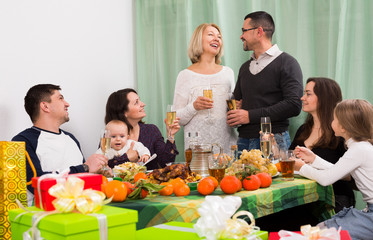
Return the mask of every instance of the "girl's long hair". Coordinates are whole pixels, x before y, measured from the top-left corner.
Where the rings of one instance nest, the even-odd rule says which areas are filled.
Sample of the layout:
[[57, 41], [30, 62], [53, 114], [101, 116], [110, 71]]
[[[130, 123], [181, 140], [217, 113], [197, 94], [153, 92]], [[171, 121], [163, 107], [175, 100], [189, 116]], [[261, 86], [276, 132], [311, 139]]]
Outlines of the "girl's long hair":
[[345, 129], [347, 133], [353, 140], [358, 141], [369, 141], [373, 146], [373, 106], [368, 101], [359, 99], [349, 99], [341, 102], [337, 105], [334, 112], [337, 119], [340, 125]]

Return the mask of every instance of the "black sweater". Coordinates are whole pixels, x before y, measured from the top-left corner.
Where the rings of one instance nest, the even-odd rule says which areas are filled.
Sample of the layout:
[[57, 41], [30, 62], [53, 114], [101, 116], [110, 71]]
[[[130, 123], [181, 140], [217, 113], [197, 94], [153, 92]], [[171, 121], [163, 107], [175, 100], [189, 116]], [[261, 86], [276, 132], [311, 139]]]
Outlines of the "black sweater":
[[280, 133], [287, 130], [289, 123], [288, 118], [296, 116], [300, 113], [302, 104], [300, 99], [303, 93], [303, 84], [301, 68], [295, 58], [284, 52], [283, 52], [260, 72], [254, 76], [249, 69], [251, 59], [244, 63], [240, 68], [237, 83], [234, 92], [235, 99], [242, 100], [242, 109], [249, 110], [249, 115], [250, 123], [242, 126], [238, 128], [239, 136], [243, 138], [258, 138], [260, 129], [260, 117], [270, 116], [271, 120], [273, 133]]

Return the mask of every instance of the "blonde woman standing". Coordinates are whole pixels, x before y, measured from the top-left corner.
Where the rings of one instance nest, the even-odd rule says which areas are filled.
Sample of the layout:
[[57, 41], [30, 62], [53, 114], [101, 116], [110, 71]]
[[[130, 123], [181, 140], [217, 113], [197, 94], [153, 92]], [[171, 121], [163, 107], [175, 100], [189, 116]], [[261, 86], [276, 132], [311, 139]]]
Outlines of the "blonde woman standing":
[[[220, 65], [223, 52], [223, 41], [220, 28], [215, 24], [209, 24], [205, 23], [198, 26], [195, 30], [190, 41], [188, 51], [188, 55], [192, 63], [188, 68], [181, 71], [178, 75], [174, 95], [174, 100], [173, 104], [180, 119], [180, 125], [184, 126], [184, 137], [186, 149], [188, 145], [188, 132], [199, 132], [199, 142], [208, 144], [217, 143], [223, 147], [225, 152], [229, 152], [231, 145], [236, 144], [237, 136], [234, 129], [230, 127], [226, 124], [226, 120], [227, 106], [226, 101], [234, 89], [234, 74], [231, 68]], [[203, 89], [212, 89], [212, 100], [203, 96]]]

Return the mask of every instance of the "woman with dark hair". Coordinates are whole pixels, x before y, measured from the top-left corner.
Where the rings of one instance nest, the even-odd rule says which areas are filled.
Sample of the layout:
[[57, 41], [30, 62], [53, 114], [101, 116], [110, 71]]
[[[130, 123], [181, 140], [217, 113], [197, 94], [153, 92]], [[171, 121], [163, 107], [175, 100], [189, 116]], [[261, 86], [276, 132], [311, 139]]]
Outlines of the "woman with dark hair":
[[[344, 146], [344, 141], [340, 137], [336, 137], [331, 125], [333, 118], [333, 112], [335, 107], [342, 99], [342, 95], [340, 87], [334, 80], [326, 78], [308, 78], [304, 93], [305, 92], [301, 99], [303, 102], [303, 111], [308, 113], [305, 123], [298, 129], [290, 148], [293, 149], [297, 146], [304, 146], [310, 149], [316, 154], [326, 160], [334, 164], [343, 156], [346, 150]], [[351, 182], [340, 180], [333, 184], [336, 205], [335, 210], [337, 212], [343, 209], [343, 207], [355, 206], [355, 199]]]
[[[105, 124], [106, 124], [112, 120], [121, 120], [127, 124], [129, 131], [129, 139], [140, 142], [149, 149], [152, 156], [155, 152], [157, 154], [157, 158], [148, 164], [146, 165], [148, 170], [166, 167], [166, 163], [173, 162], [178, 153], [173, 136], [180, 130], [179, 119], [178, 117], [170, 127], [166, 123], [167, 129], [167, 136], [169, 136], [166, 143], [158, 127], [153, 124], [145, 124], [142, 120], [146, 115], [144, 108], [145, 104], [142, 102], [134, 89], [126, 88], [115, 92], [110, 95], [107, 101], [106, 107]], [[129, 161], [133, 161], [138, 158], [138, 153], [131, 147], [124, 156], [116, 157], [107, 164], [111, 167]]]

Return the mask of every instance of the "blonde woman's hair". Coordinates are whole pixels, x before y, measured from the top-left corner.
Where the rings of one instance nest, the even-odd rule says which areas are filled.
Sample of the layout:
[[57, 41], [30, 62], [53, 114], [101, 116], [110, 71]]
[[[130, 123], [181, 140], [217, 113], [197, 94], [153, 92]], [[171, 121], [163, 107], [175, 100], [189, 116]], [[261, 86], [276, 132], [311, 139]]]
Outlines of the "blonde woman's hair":
[[[188, 56], [190, 59], [192, 63], [196, 63], [200, 61], [200, 56], [201, 56], [203, 52], [202, 39], [203, 31], [209, 26], [211, 26], [217, 29], [220, 34], [221, 34], [221, 30], [220, 29], [216, 24], [212, 23], [204, 23], [200, 25], [194, 30], [194, 31], [189, 44], [188, 51]], [[221, 58], [223, 54], [224, 50], [223, 49], [223, 40], [221, 37], [221, 44], [219, 53], [215, 56], [215, 61], [216, 65], [221, 63]]]
[[345, 129], [347, 133], [353, 140], [358, 141], [369, 141], [373, 146], [373, 106], [368, 101], [359, 99], [348, 99], [350, 100], [345, 100], [337, 104], [334, 112], [338, 120], [340, 125]]

